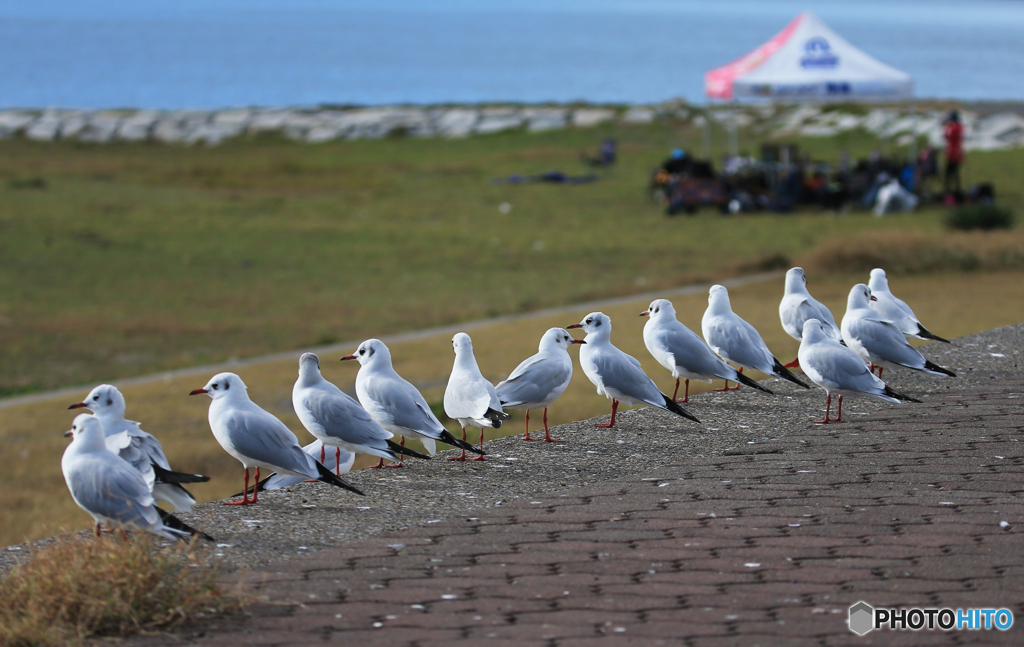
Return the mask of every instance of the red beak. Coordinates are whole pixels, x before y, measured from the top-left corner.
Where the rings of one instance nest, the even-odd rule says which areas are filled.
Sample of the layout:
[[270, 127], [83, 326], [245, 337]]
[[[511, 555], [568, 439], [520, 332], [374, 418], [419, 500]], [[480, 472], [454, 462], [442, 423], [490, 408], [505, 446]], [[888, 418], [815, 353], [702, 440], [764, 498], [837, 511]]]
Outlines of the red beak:
[[88, 407], [87, 403], [83, 402], [80, 402], [73, 404], [68, 407], [69, 410], [74, 409]]
[[73, 436], [73, 432], [72, 430], [68, 430], [62, 434], [64, 438], [65, 437], [71, 437]]
[[575, 339], [570, 343], [573, 344], [586, 344], [586, 341], [585, 341], [581, 339]]
[[578, 323], [574, 324], [573, 324], [566, 327], [567, 330], [572, 329], [576, 329], [581, 328], [584, 326], [582, 324]]
[[190, 392], [189, 395], [206, 394], [209, 392], [204, 388], [199, 388]]
[[356, 360], [357, 356], [353, 354], [349, 354], [351, 355], [342, 356], [341, 361], [352, 360]]
[[649, 316], [650, 312], [646, 310], [642, 312], [638, 315], [641, 317]]
[[873, 301], [877, 301], [877, 299], [873, 294], [871, 297], [870, 295], [870, 300]]

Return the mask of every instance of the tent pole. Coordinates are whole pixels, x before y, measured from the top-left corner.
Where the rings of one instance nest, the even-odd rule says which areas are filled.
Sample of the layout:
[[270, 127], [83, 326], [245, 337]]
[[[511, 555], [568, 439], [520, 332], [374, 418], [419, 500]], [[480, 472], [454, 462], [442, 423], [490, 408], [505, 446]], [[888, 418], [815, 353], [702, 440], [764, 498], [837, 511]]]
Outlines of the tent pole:
[[711, 144], [712, 144], [710, 100], [706, 100], [704, 114], [705, 120], [703, 131], [703, 158], [707, 160], [711, 160]]
[[729, 137], [730, 135], [729, 150], [730, 156], [735, 157], [739, 155], [738, 146], [738, 109], [735, 101], [734, 100], [730, 112], [730, 128]]

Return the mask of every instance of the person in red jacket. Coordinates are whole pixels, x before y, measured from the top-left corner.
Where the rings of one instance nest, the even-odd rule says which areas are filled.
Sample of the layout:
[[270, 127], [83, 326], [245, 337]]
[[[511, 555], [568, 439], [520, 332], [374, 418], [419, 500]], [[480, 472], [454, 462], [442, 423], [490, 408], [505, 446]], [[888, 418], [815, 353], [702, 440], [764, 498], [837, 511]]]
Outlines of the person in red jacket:
[[946, 164], [944, 178], [944, 190], [948, 194], [952, 191], [961, 193], [960, 172], [960, 166], [963, 161], [963, 128], [957, 111], [950, 111], [945, 127], [944, 134], [946, 142]]

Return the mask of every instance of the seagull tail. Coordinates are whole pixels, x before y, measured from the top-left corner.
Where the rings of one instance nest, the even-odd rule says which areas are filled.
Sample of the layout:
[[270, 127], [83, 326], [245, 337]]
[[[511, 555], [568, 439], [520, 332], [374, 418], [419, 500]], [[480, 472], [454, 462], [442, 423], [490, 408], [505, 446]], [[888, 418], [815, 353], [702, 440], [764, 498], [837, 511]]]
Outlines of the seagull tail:
[[166, 502], [172, 506], [175, 511], [184, 512], [188, 512], [196, 503], [194, 496], [185, 488], [181, 485], [176, 483], [163, 483], [158, 481], [154, 484], [152, 492], [154, 498]]
[[491, 421], [494, 429], [500, 428], [503, 421], [508, 419], [512, 416], [507, 413], [490, 408], [489, 407], [483, 417]]
[[937, 365], [930, 361], [926, 359], [924, 369], [930, 371], [951, 377], [956, 377], [956, 374], [949, 370]]
[[170, 513], [160, 508], [156, 508], [160, 516], [164, 526], [177, 533], [182, 533], [201, 537], [208, 541], [216, 541], [213, 537], [199, 530], [193, 528]]
[[952, 343], [946, 339], [933, 334], [924, 327], [918, 323], [918, 330], [917, 335], [919, 338], [937, 341], [947, 343]]
[[886, 384], [884, 392], [884, 395], [899, 400], [907, 402], [917, 403], [921, 403], [921, 401], [906, 395], [897, 392], [892, 389]]
[[778, 359], [773, 357], [774, 363], [773, 370], [773, 374], [781, 378], [791, 382], [806, 389], [810, 389], [809, 385], [800, 380], [781, 363]]
[[773, 394], [773, 392], [756, 381], [741, 373], [737, 372], [737, 376], [734, 380], [746, 386], [760, 390], [769, 394]]
[[440, 434], [440, 440], [448, 444], [464, 450], [473, 452], [480, 455], [486, 455], [486, 453], [479, 449], [473, 444], [454, 437], [451, 433], [446, 430]]
[[423, 454], [402, 446], [389, 439], [386, 441], [390, 450], [394, 453], [417, 458], [428, 460], [431, 458], [427, 455]]
[[664, 394], [661, 395], [664, 397], [664, 408], [671, 412], [689, 419], [696, 422], [700, 423], [700, 420], [679, 405], [670, 397]]
[[362, 491], [346, 482], [334, 474], [333, 472], [318, 461], [314, 461], [317, 467], [319, 476], [318, 480], [325, 483], [348, 490], [356, 494], [365, 495]]
[[168, 483], [191, 483], [206, 482], [210, 480], [209, 476], [197, 474], [181, 473], [167, 470], [154, 463], [151, 463], [154, 473], [157, 482]]

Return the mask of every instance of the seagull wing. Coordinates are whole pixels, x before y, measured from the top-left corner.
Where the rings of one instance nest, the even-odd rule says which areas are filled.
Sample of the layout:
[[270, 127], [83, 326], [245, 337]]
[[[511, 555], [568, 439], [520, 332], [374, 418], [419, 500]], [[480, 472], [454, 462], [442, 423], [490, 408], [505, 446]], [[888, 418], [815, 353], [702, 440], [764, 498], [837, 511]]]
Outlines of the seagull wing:
[[496, 388], [499, 399], [506, 406], [517, 406], [521, 404], [546, 402], [553, 394], [556, 398], [565, 390], [572, 376], [572, 363], [560, 361], [556, 358], [536, 355], [523, 362], [508, 379], [500, 383]]

